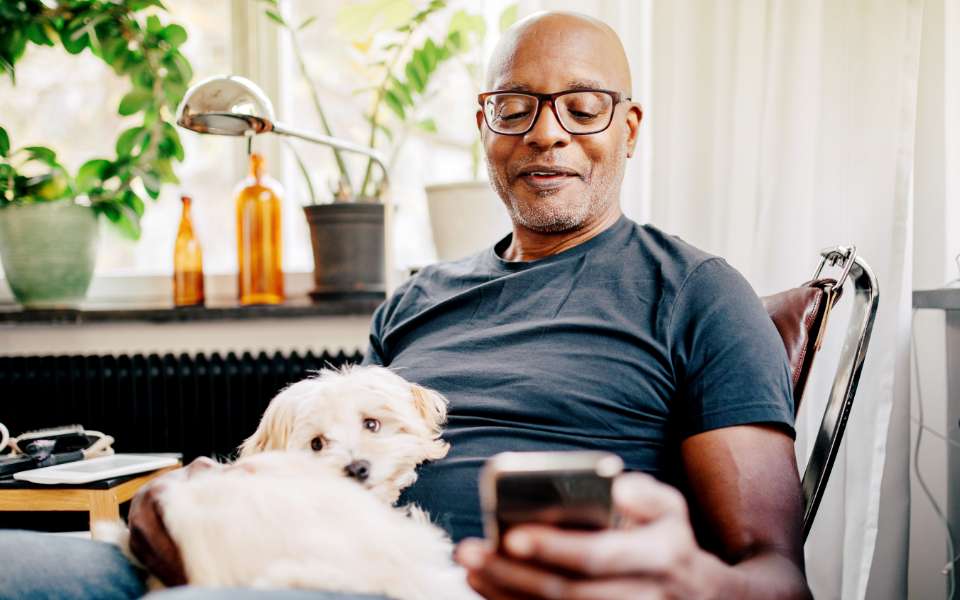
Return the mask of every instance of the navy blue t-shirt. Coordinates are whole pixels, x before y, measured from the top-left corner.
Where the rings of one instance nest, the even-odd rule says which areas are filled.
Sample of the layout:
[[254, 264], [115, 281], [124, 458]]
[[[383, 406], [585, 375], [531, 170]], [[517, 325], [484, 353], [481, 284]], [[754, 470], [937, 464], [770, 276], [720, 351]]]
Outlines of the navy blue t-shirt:
[[678, 444], [686, 437], [717, 428], [752, 423], [777, 423], [793, 435], [793, 403], [790, 373], [783, 342], [747, 280], [725, 262], [649, 225], [641, 226], [623, 217], [597, 236], [567, 251], [531, 262], [510, 262], [499, 257], [510, 242], [509, 236], [490, 249], [466, 259], [429, 266], [399, 288], [374, 314], [366, 363], [386, 365], [405, 378], [443, 393], [451, 403], [444, 437], [452, 444], [447, 458], [421, 466], [419, 479], [400, 501], [418, 503], [457, 540], [482, 534], [477, 481], [484, 460], [497, 452], [600, 449], [619, 454], [628, 469], [643, 471], [669, 482], [678, 480]]

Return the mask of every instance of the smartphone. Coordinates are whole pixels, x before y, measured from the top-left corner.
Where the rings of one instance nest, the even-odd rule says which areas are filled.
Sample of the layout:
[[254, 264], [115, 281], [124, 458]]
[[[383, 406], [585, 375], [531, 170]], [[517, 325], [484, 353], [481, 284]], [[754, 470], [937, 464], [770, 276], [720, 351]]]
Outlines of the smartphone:
[[504, 534], [513, 526], [524, 523], [542, 523], [559, 527], [583, 530], [597, 530], [612, 526], [614, 519], [612, 489], [613, 479], [623, 471], [623, 462], [617, 455], [605, 452], [573, 451], [569, 452], [508, 452], [497, 454], [486, 461], [480, 475], [480, 492], [484, 521], [485, 536], [499, 545]]

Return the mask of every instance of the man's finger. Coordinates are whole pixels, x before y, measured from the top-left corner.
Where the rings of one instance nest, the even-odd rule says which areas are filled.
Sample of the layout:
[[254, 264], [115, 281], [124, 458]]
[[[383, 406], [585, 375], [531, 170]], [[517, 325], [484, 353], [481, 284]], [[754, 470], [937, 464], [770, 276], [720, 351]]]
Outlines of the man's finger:
[[689, 519], [686, 501], [682, 494], [674, 488], [658, 481], [651, 476], [641, 473], [627, 473], [614, 480], [613, 491], [614, 504], [618, 513], [633, 523], [639, 524], [646, 523], [666, 517], [677, 517]]
[[677, 519], [662, 519], [654, 523], [631, 529], [608, 530], [600, 532], [584, 532], [568, 531], [542, 526], [518, 526], [507, 534], [505, 542], [507, 551], [517, 558], [539, 562], [552, 567], [591, 577], [606, 577], [636, 575], [658, 576], [669, 571], [684, 558], [686, 553], [693, 545], [689, 528]]

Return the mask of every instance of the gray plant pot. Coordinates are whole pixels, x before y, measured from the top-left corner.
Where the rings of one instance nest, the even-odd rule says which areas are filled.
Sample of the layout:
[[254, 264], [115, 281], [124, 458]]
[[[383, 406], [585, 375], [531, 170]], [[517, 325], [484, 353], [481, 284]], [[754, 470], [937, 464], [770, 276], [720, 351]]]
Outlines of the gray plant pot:
[[90, 208], [75, 204], [73, 200], [62, 200], [0, 207], [0, 254], [7, 280], [17, 301], [28, 309], [73, 308], [84, 299], [94, 273], [98, 236], [98, 222], [96, 213]]
[[384, 223], [384, 205], [379, 203], [335, 203], [331, 204], [305, 206], [304, 211], [309, 222], [314, 259], [314, 276], [315, 288], [310, 294], [314, 300], [341, 298], [383, 298], [385, 294]]

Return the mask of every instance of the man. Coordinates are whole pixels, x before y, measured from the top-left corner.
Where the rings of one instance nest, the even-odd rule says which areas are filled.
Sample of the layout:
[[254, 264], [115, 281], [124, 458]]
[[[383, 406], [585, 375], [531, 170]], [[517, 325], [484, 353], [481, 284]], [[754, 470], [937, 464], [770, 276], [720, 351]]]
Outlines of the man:
[[[457, 541], [481, 534], [476, 478], [484, 459], [501, 450], [603, 449], [620, 454], [629, 469], [651, 474], [626, 474], [615, 483], [615, 502], [631, 526], [601, 533], [567, 532], [540, 526], [516, 528], [506, 537], [506, 555], [495, 555], [481, 540], [464, 539], [456, 552], [476, 590], [488, 598], [807, 598], [800, 538], [800, 490], [791, 436], [793, 413], [789, 373], [782, 343], [749, 285], [727, 264], [651, 227], [641, 227], [621, 216], [618, 199], [626, 160], [634, 151], [642, 112], [630, 98], [630, 71], [620, 42], [607, 25], [581, 16], [553, 12], [528, 18], [507, 32], [495, 52], [477, 116], [492, 182], [512, 217], [514, 233], [489, 250], [459, 262], [430, 266], [400, 288], [375, 314], [367, 361], [397, 369], [405, 378], [442, 391], [451, 401], [446, 438], [453, 444], [448, 458], [425, 466], [403, 500], [420, 503]], [[148, 492], [131, 507], [132, 547], [145, 562], [174, 582], [179, 576], [178, 558]]]
[[452, 402], [446, 437], [452, 447], [447, 459], [426, 466], [404, 499], [425, 506], [457, 539], [481, 534], [476, 477], [484, 458], [502, 450], [601, 449], [617, 452], [631, 469], [644, 471], [687, 490], [698, 527], [695, 537], [683, 495], [648, 476], [623, 477], [616, 489], [618, 506], [637, 526], [607, 533], [569, 533], [542, 527], [516, 530], [506, 539], [507, 557], [496, 555], [476, 539], [461, 543], [457, 559], [470, 570], [470, 583], [487, 598], [807, 597], [799, 530], [800, 492], [792, 439], [793, 413], [789, 373], [780, 339], [750, 287], [728, 265], [650, 227], [640, 227], [621, 216], [618, 200], [626, 159], [633, 153], [642, 114], [639, 106], [629, 101], [631, 85], [627, 60], [616, 33], [600, 22], [572, 14], [542, 14], [519, 23], [504, 36], [494, 53], [477, 117], [492, 183], [510, 213], [514, 232], [493, 249], [459, 262], [429, 267], [401, 288], [375, 315], [368, 360], [398, 369], [405, 377], [446, 393]]

